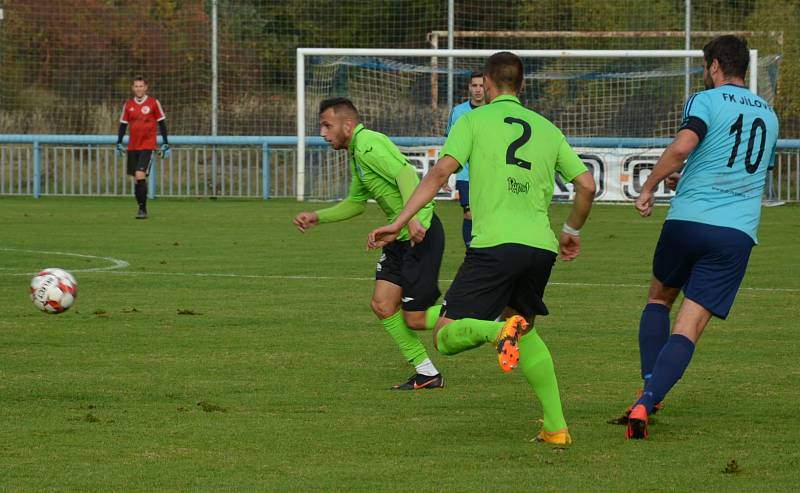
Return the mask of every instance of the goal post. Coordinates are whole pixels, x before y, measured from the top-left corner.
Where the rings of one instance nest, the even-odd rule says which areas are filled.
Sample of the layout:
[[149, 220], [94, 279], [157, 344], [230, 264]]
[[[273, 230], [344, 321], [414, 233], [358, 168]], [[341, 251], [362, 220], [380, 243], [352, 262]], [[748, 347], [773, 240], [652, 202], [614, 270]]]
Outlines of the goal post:
[[[368, 91], [383, 105], [397, 104], [393, 112], [401, 118], [407, 113], [409, 120], [419, 120], [424, 113], [406, 111], [409, 104], [424, 106], [423, 83], [406, 77], [396, 91], [419, 91], [411, 96], [389, 91], [389, 78], [401, 73], [413, 73], [428, 81], [439, 74], [446, 75], [448, 70], [438, 67], [437, 58], [471, 61], [461, 65], [461, 73], [482, 69], [482, 61], [499, 50], [447, 49], [361, 49], [335, 48], [298, 48], [296, 54], [297, 119], [296, 198], [301, 202], [307, 197], [306, 182], [306, 162], [307, 134], [316, 135], [316, 131], [310, 132], [307, 124], [314, 115], [309, 114], [318, 101], [308, 101], [307, 94], [309, 84], [318, 86], [316, 98], [349, 96], [361, 110], [360, 99], [349, 92], [350, 87]], [[617, 105], [638, 104], [628, 93], [636, 90], [614, 82], [618, 79], [643, 80], [680, 76], [680, 93], [673, 96], [668, 106], [682, 108], [685, 99], [683, 87], [684, 60], [702, 58], [703, 50], [510, 50], [527, 62], [541, 64], [537, 72], [525, 75], [526, 85], [530, 82], [546, 80], [553, 86], [539, 90], [542, 101], [557, 98], [570, 99], [572, 110], [579, 112], [571, 117], [573, 122], [581, 120], [595, 108], [581, 108], [583, 100], [591, 100], [584, 94], [592, 93], [591, 104], [598, 104], [597, 100], [619, 98], [613, 91], [624, 93]], [[651, 61], [660, 59], [680, 64], [680, 69], [643, 68], [618, 66], [609, 69], [600, 64], [584, 67], [578, 76], [575, 69], [569, 68], [562, 74], [562, 67], [548, 66], [546, 62], [574, 60], [601, 61], [604, 65], [615, 64], [614, 60]], [[758, 89], [758, 50], [750, 50], [749, 88], [755, 94]], [[310, 73], [307, 62], [310, 57], [318, 64], [328, 63], [333, 69], [315, 74]], [[592, 138], [591, 126], [579, 132], [562, 126], [567, 137]], [[367, 121], [373, 128], [394, 137], [401, 136], [393, 131], [395, 125], [375, 125]], [[415, 133], [411, 124], [405, 137], [414, 136], [428, 139], [442, 135], [433, 132]], [[563, 81], [577, 81], [591, 85], [591, 89], [580, 87], [563, 87]], [[359, 74], [337, 73], [334, 67], [355, 66]], [[618, 137], [664, 137], [660, 135], [645, 134], [639, 135], [618, 135]], [[659, 88], [649, 87], [643, 97], [657, 93]], [[531, 109], [542, 112], [534, 101]], [[701, 91], [702, 82], [695, 82], [696, 89]], [[442, 119], [442, 114], [433, 114], [429, 117]], [[616, 135], [597, 135], [606, 139]], [[558, 126], [559, 119], [551, 117]], [[374, 78], [371, 84], [364, 79]], [[637, 110], [628, 108], [628, 112]]]

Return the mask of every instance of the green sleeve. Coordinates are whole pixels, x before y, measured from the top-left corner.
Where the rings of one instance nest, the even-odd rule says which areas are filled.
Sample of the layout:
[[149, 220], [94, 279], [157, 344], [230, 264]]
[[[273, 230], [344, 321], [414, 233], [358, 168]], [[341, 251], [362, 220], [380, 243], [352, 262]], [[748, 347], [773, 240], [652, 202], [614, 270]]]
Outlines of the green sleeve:
[[439, 154], [439, 158], [446, 156], [450, 156], [458, 162], [459, 166], [455, 173], [458, 173], [463, 168], [465, 163], [469, 160], [469, 156], [472, 152], [472, 126], [470, 123], [469, 112], [467, 114], [458, 119], [448, 135], [441, 152]]
[[[415, 168], [411, 165], [405, 165], [396, 176], [396, 182], [402, 199], [403, 205], [407, 204], [417, 186], [419, 181]], [[420, 216], [420, 213], [425, 209], [423, 208], [412, 218], [419, 220], [424, 226], [425, 222]]]
[[353, 201], [348, 197], [336, 205], [331, 207], [316, 211], [319, 219], [319, 223], [322, 224], [345, 220], [363, 213], [366, 207], [366, 202]]
[[404, 205], [407, 203], [416, 188], [418, 181], [417, 175], [414, 169], [411, 165], [406, 165], [401, 168], [395, 179]]
[[559, 148], [555, 169], [559, 172], [566, 182], [571, 182], [579, 175], [587, 171], [587, 167], [576, 153], [567, 142], [566, 138], [563, 139]]
[[348, 196], [337, 205], [327, 208], [315, 211], [318, 216], [319, 223], [321, 224], [345, 220], [363, 213], [366, 208], [366, 202], [369, 197], [369, 194], [356, 174], [353, 174], [348, 194]]

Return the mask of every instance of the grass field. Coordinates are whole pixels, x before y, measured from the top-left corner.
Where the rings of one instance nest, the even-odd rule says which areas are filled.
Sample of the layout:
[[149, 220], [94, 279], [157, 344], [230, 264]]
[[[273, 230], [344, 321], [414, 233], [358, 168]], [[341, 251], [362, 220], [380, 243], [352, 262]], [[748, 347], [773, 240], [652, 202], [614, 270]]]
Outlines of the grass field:
[[[651, 426], [651, 440], [626, 442], [623, 428], [605, 423], [629, 405], [639, 384], [637, 328], [646, 293], [651, 255], [666, 208], [644, 221], [628, 206], [596, 206], [583, 235], [583, 254], [575, 263], [557, 263], [546, 298], [551, 314], [536, 324], [554, 355], [568, 421], [576, 444], [566, 449], [532, 443], [541, 413], [521, 374], [502, 375], [488, 346], [448, 358], [431, 353], [448, 380], [444, 390], [403, 393], [386, 390], [413, 373], [368, 308], [377, 253], [364, 251], [366, 232], [383, 221], [374, 205], [360, 218], [298, 234], [290, 218], [309, 204], [284, 201], [155, 200], [148, 221], [136, 221], [134, 199], [2, 198], [0, 205], [0, 491], [796, 491], [800, 482], [799, 367], [800, 273], [796, 243], [800, 236], [797, 206], [764, 209], [759, 245], [728, 322], [712, 321], [683, 380], [676, 387]], [[76, 304], [68, 313], [53, 316], [36, 311], [26, 294], [31, 272], [50, 266], [63, 267], [75, 273], [81, 290]], [[439, 206], [448, 241], [440, 284], [444, 292], [463, 257], [458, 204], [448, 203]], [[561, 224], [569, 207], [553, 206], [553, 224]]]

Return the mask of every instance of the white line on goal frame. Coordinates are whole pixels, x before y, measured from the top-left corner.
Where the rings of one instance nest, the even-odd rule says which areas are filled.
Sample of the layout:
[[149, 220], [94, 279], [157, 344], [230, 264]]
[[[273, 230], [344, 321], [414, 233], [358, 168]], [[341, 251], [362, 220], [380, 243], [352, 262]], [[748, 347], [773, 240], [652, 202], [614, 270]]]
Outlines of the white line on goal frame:
[[[305, 56], [323, 55], [358, 56], [392, 56], [441, 57], [449, 58], [460, 57], [489, 57], [499, 50], [445, 49], [398, 49], [380, 48], [376, 49], [362, 48], [297, 48], [296, 55], [297, 62], [296, 73], [297, 103], [297, 155], [296, 178], [296, 199], [303, 202], [305, 194], [305, 162], [306, 140], [305, 115]], [[701, 58], [703, 54], [702, 50], [508, 50], [523, 58]], [[757, 95], [758, 51], [753, 49], [750, 52], [749, 89]]]

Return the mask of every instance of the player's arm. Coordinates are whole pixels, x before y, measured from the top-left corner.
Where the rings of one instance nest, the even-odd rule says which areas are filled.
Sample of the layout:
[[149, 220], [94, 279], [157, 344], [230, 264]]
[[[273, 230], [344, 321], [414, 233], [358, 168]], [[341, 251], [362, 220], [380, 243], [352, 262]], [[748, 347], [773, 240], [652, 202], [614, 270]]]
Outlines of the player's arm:
[[589, 172], [581, 159], [564, 137], [559, 148], [556, 166], [556, 170], [566, 180], [573, 184], [575, 194], [572, 207], [569, 215], [562, 228], [559, 239], [559, 254], [561, 259], [568, 261], [575, 259], [580, 253], [580, 230], [588, 218], [596, 191], [596, 187], [593, 175]]
[[465, 115], [456, 121], [441, 153], [441, 157], [423, 178], [410, 198], [405, 204], [404, 208], [392, 224], [373, 230], [368, 237], [367, 247], [371, 249], [379, 248], [395, 240], [404, 225], [408, 223], [415, 214], [434, 198], [443, 185], [447, 183], [450, 175], [460, 169], [461, 163], [468, 161], [472, 146], [472, 130], [469, 115]]
[[[418, 180], [416, 172], [412, 165], [406, 163], [400, 170], [395, 178], [404, 206], [409, 202], [416, 188]], [[408, 226], [410, 238], [412, 245], [422, 242], [425, 236], [426, 230], [417, 216], [414, 216], [409, 222]]]
[[117, 144], [121, 145], [125, 135], [126, 134], [128, 125], [127, 122], [120, 122], [118, 131], [118, 135]]
[[156, 102], [155, 114], [158, 124], [159, 132], [162, 138], [162, 144], [160, 149], [160, 153], [163, 158], [169, 158], [171, 154], [171, 150], [168, 141], [166, 121], [166, 117], [159, 100], [155, 99], [155, 104]]
[[449, 136], [450, 131], [453, 126], [454, 122], [453, 116], [454, 116], [455, 111], [455, 107], [454, 107], [450, 110], [444, 136], [446, 137]]
[[589, 216], [596, 190], [594, 178], [590, 172], [584, 171], [571, 181], [574, 187], [575, 194], [571, 211], [562, 229], [559, 240], [559, 253], [561, 260], [570, 261], [578, 257], [580, 250], [580, 231]]
[[125, 135], [127, 131], [128, 123], [126, 119], [125, 110], [126, 105], [124, 105], [122, 113], [120, 119], [118, 133], [118, 137], [116, 145], [116, 150], [119, 156], [124, 155], [124, 148], [122, 144]]
[[680, 130], [671, 144], [665, 149], [652, 171], [643, 185], [635, 206], [643, 218], [651, 214], [654, 201], [653, 191], [661, 181], [682, 170], [687, 158], [700, 142], [700, 137], [693, 129], [685, 128]]
[[168, 145], [168, 136], [166, 123], [165, 119], [162, 119], [158, 121], [158, 123], [159, 131], [164, 145]]
[[357, 176], [353, 176], [348, 195], [346, 198], [334, 206], [316, 211], [308, 211], [299, 213], [293, 220], [293, 222], [300, 232], [304, 232], [312, 227], [317, 225], [345, 220], [354, 217], [363, 213], [366, 208], [366, 202], [368, 198], [368, 193], [364, 188], [360, 180]]
[[372, 249], [379, 248], [393, 241], [402, 229], [424, 206], [434, 198], [438, 191], [447, 181], [450, 175], [459, 169], [460, 165], [456, 159], [449, 155], [444, 155], [424, 177], [406, 203], [404, 208], [392, 224], [376, 229], [369, 234], [368, 243], [368, 248]]

